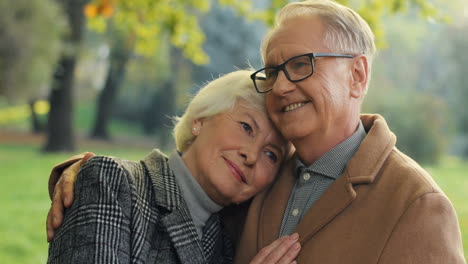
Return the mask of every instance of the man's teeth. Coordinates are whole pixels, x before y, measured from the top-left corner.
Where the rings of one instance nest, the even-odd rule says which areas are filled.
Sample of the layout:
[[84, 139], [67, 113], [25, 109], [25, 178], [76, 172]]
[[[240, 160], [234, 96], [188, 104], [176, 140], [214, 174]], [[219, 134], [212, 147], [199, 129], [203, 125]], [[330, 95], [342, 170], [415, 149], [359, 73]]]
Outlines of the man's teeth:
[[285, 107], [284, 112], [288, 112], [296, 109], [301, 107], [305, 105], [307, 103], [293, 103], [295, 104], [291, 104]]

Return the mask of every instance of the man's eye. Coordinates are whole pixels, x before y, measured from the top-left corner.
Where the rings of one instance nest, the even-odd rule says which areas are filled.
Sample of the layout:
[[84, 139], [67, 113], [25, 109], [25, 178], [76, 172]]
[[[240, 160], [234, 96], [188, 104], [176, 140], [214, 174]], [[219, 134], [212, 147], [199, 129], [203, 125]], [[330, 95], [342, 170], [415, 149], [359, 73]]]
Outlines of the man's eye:
[[242, 127], [244, 130], [245, 131], [249, 134], [252, 134], [253, 133], [253, 129], [252, 128], [248, 123], [244, 122], [240, 122]]
[[267, 80], [276, 79], [277, 73], [278, 72], [274, 69], [268, 69], [265, 71], [265, 75]]
[[292, 68], [295, 69], [300, 69], [304, 67], [309, 67], [310, 63], [304, 62], [296, 62], [292, 64]]
[[278, 160], [277, 156], [274, 152], [270, 151], [266, 151], [266, 154], [270, 160], [271, 159], [274, 163], [275, 162]]

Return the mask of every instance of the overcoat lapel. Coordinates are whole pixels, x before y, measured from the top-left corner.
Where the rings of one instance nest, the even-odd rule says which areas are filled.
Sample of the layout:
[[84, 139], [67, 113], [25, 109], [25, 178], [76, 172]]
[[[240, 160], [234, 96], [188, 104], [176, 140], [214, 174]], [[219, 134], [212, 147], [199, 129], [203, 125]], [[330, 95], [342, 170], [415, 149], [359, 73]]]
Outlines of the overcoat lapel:
[[260, 216], [259, 223], [258, 248], [260, 249], [278, 238], [283, 215], [286, 209], [290, 193], [294, 185], [295, 181], [294, 170], [295, 172], [295, 156], [293, 156], [280, 171], [277, 182], [275, 182], [272, 188], [265, 198]]
[[356, 196], [353, 186], [350, 184], [346, 175], [342, 175], [337, 181], [333, 183], [318, 201], [310, 208], [297, 227], [295, 231], [299, 233], [300, 238], [299, 242], [302, 243], [308, 240], [319, 230], [347, 207], [349, 206]]
[[168, 166], [167, 158], [157, 150], [155, 150], [144, 159], [143, 163], [147, 169], [151, 179], [155, 195], [156, 204], [165, 209], [166, 212], [162, 213], [160, 220], [162, 227], [166, 229], [169, 236], [180, 259], [181, 263], [207, 263], [197, 233], [186, 204], [181, 195], [180, 189], [176, 182], [175, 176]]
[[[201, 242], [205, 257], [206, 257], [207, 263], [216, 263], [216, 261], [223, 258], [220, 254], [224, 252], [224, 243], [221, 230], [221, 222], [220, 218], [218, 214], [213, 214], [207, 221], [203, 229], [203, 236]], [[231, 254], [234, 252], [230, 252]]]
[[205, 260], [203, 251], [199, 242], [197, 233], [193, 224], [191, 221], [181, 221], [181, 219], [187, 219], [188, 216], [186, 210], [181, 210], [177, 209], [173, 211], [164, 215], [161, 219], [161, 223], [166, 229], [177, 253], [182, 264], [183, 263], [198, 263], [203, 264], [208, 262]]

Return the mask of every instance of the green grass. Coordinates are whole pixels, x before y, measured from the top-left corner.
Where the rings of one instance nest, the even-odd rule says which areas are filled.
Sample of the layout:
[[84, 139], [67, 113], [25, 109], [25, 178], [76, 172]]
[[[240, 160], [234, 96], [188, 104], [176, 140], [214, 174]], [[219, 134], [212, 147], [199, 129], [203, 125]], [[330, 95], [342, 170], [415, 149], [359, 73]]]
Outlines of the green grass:
[[[53, 165], [67, 158], [71, 154], [44, 154], [39, 151], [40, 145], [8, 143], [0, 145], [0, 173], [2, 180], [0, 187], [0, 205], [2, 209], [0, 216], [0, 263], [46, 263], [48, 245], [46, 241], [45, 230], [45, 221], [50, 202], [47, 191], [47, 182], [50, 170]], [[441, 165], [428, 168], [438, 183], [451, 199], [456, 209], [458, 214], [463, 236], [465, 255], [468, 255], [468, 202], [468, 178], [464, 176], [468, 170], [468, 163], [452, 158], [447, 158]], [[150, 149], [143, 149], [114, 146], [95, 146], [91, 149], [98, 154], [110, 154], [134, 160], [140, 160]], [[80, 148], [77, 153], [85, 150]]]

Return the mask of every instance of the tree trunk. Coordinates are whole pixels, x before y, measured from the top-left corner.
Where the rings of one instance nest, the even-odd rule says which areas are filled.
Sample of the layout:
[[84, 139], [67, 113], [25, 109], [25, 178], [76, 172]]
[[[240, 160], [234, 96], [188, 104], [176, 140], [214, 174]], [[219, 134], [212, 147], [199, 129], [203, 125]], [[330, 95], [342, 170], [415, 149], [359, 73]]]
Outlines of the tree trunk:
[[175, 89], [174, 84], [175, 84], [172, 78], [170, 78], [159, 87], [158, 86], [156, 90], [153, 94], [149, 103], [146, 107], [142, 121], [143, 121], [143, 130], [146, 135], [150, 135], [156, 132], [159, 134], [162, 129], [171, 126], [167, 117], [174, 114], [173, 103], [175, 95], [174, 93]]
[[44, 131], [44, 128], [42, 124], [39, 119], [34, 106], [37, 101], [36, 99], [32, 99], [29, 103], [31, 114], [31, 125], [32, 133], [37, 134], [38, 134]]
[[59, 63], [59, 68], [56, 73], [53, 87], [49, 98], [50, 104], [50, 110], [48, 118], [48, 125], [47, 130], [48, 134], [47, 143], [44, 150], [49, 152], [60, 151], [73, 151], [75, 148], [75, 141], [73, 133], [73, 109], [72, 88], [73, 74], [76, 62], [75, 58], [67, 57], [62, 57]]
[[79, 46], [81, 42], [84, 23], [84, 18], [83, 9], [88, 0], [68, 0], [59, 2], [63, 4], [63, 7], [69, 21], [70, 31], [64, 43], [68, 48], [61, 57], [54, 75], [54, 79], [49, 100], [50, 100], [50, 110], [48, 119], [47, 133], [48, 131], [47, 141], [43, 151], [51, 152], [64, 151], [73, 151], [75, 148], [75, 141], [73, 133], [73, 86], [74, 74]]
[[98, 98], [97, 105], [97, 109], [94, 127], [91, 133], [91, 137], [94, 138], [109, 140], [110, 138], [110, 134], [108, 128], [111, 117], [114, 104], [117, 97], [120, 85], [124, 77], [126, 70], [126, 66], [130, 56], [130, 48], [124, 45], [119, 41], [115, 41], [111, 51], [110, 64], [105, 85]]

